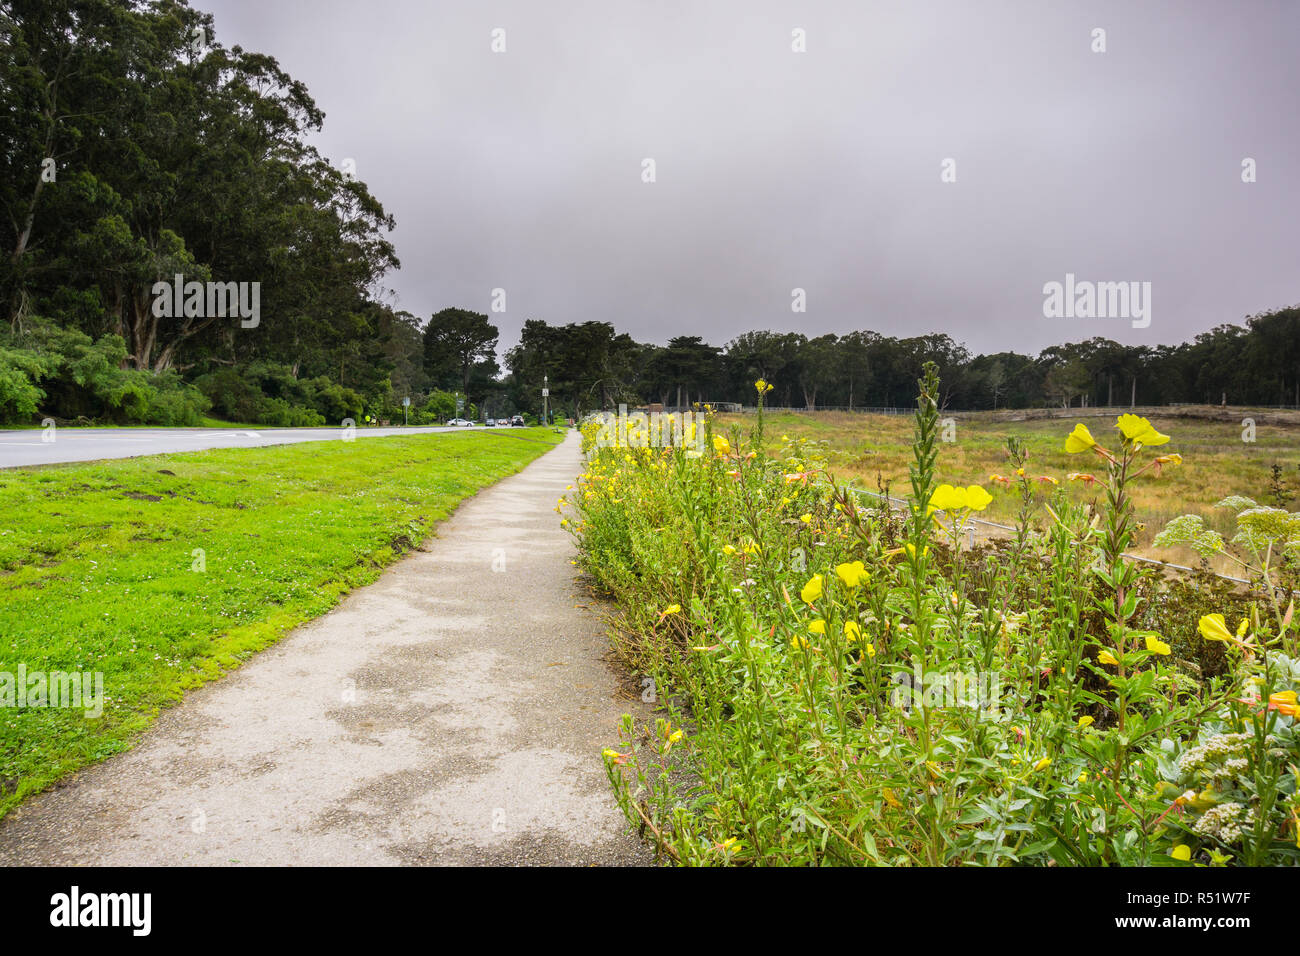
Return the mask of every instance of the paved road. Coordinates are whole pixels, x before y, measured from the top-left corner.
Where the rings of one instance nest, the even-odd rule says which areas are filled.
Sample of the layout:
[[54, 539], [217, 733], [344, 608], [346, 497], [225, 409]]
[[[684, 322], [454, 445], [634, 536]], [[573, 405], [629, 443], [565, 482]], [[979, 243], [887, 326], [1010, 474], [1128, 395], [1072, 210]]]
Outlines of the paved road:
[[629, 834], [609, 791], [599, 751], [618, 742], [617, 718], [645, 706], [620, 692], [618, 679], [607, 663], [603, 624], [574, 580], [573, 547], [552, 508], [581, 466], [576, 432], [556, 449], [462, 505], [431, 540], [321, 618], [297, 630], [220, 681], [193, 692], [159, 719], [135, 749], [74, 775], [64, 786], [31, 799], [0, 822], [0, 864], [68, 865], [635, 864], [650, 862], [646, 847]]
[[[44, 430], [16, 430], [0, 431], [0, 468], [95, 460], [229, 447], [249, 447], [339, 439], [343, 434], [342, 429], [330, 427], [313, 428], [229, 429], [195, 428], [58, 428], [51, 433], [54, 441], [42, 441]], [[469, 431], [470, 427], [397, 427], [387, 428], [358, 426], [354, 434], [359, 438], [418, 433]]]

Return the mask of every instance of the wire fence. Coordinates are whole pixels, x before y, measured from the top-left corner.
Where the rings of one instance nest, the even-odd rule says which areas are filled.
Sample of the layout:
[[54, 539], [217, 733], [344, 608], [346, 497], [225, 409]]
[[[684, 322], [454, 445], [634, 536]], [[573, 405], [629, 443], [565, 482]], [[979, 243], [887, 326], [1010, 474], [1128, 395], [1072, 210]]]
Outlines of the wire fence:
[[[799, 413], [848, 412], [881, 415], [915, 415], [915, 407], [887, 407], [865, 406], [829, 405], [820, 405], [810, 408], [803, 406], [780, 406], [764, 405], [764, 413]], [[743, 406], [738, 409], [739, 414], [755, 414], [758, 406]]]

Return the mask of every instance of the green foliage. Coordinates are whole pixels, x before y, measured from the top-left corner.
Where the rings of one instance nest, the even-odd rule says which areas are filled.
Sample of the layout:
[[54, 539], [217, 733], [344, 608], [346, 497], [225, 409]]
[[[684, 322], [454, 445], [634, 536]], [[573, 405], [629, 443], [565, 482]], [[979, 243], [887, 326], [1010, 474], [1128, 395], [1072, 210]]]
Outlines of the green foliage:
[[37, 354], [16, 349], [0, 348], [0, 424], [25, 424], [36, 416], [39, 405], [46, 393], [35, 384], [50, 372], [50, 363]]
[[[1009, 448], [1023, 520], [1013, 537], [970, 548], [966, 531], [970, 517], [993, 499], [981, 489], [940, 484], [944, 466], [936, 444], [938, 384], [934, 367], [923, 369], [914, 434], [911, 500], [902, 518], [827, 478], [817, 445], [795, 439], [772, 458], [742, 435], [710, 436], [709, 453], [699, 458], [685, 448], [594, 448], [565, 520], [576, 536], [583, 568], [621, 607], [616, 650], [654, 689], [660, 713], [646, 725], [625, 717], [622, 740], [604, 752], [610, 781], [625, 812], [668, 859], [682, 864], [1171, 865], [1296, 862], [1297, 825], [1295, 707], [1297, 632], [1280, 588], [1265, 586], [1249, 594], [1172, 579], [1120, 557], [1135, 532], [1130, 493], [1136, 484], [1158, 480], [1161, 466], [1147, 446], [1162, 440], [1140, 420], [1126, 421], [1113, 451], [1083, 444], [1066, 450], [1094, 454], [1106, 466], [1106, 493], [1099, 510], [1072, 503], [1059, 488], [1045, 505], [1025, 490], [1024, 448]], [[1229, 767], [1181, 756], [1220, 743], [1214, 735], [1235, 734]], [[1248, 618], [1234, 641], [1204, 627], [1213, 614], [1241, 615]], [[1050, 519], [1043, 532], [1028, 517], [1041, 509]]]
[[[385, 235], [394, 223], [362, 183], [331, 167], [306, 141], [324, 119], [305, 89], [265, 55], [220, 45], [209, 15], [183, 5], [93, 0], [17, 0], [0, 6], [0, 162], [0, 200], [7, 210], [5, 255], [0, 258], [0, 301], [8, 337], [0, 346], [58, 358], [54, 367], [37, 369], [5, 352], [0, 414], [11, 422], [46, 415], [62, 420], [190, 424], [203, 399], [167, 374], [177, 370], [189, 381], [236, 367], [267, 396], [263, 401], [244, 388], [220, 404], [239, 410], [238, 420], [301, 423], [354, 416], [387, 400], [395, 381], [405, 391], [423, 389], [418, 321], [371, 300], [368, 290], [397, 260]], [[260, 283], [260, 323], [243, 328], [239, 316], [156, 314], [154, 284], [179, 274], [186, 280]], [[285, 395], [251, 368], [260, 362], [287, 371], [289, 379], [323, 383]], [[197, 30], [209, 41], [199, 54], [192, 45]]]

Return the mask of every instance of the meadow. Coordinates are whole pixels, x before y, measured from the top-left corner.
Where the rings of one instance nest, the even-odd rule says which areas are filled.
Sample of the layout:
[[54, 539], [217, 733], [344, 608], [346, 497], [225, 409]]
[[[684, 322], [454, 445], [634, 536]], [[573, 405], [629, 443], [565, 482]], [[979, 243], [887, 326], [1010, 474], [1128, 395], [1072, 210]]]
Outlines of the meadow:
[[526, 465], [560, 440], [552, 430], [531, 428], [230, 449], [0, 471], [0, 673], [102, 672], [106, 704], [97, 719], [68, 707], [0, 707], [0, 817], [24, 798], [80, 767], [128, 748], [133, 738], [186, 690], [217, 678], [296, 626], [331, 609], [349, 590], [368, 583], [403, 553], [418, 546], [461, 500]]
[[[1198, 566], [1200, 557], [1185, 547], [1152, 548], [1152, 538], [1170, 519], [1188, 512], [1200, 515], [1208, 527], [1229, 535], [1233, 527], [1233, 513], [1214, 505], [1230, 495], [1243, 495], [1267, 504], [1287, 504], [1300, 498], [1300, 417], [1295, 412], [1243, 409], [1136, 409], [1172, 438], [1161, 453], [1181, 455], [1181, 464], [1164, 467], [1158, 477], [1134, 484], [1130, 490], [1139, 526], [1132, 545], [1133, 553], [1185, 566]], [[951, 443], [940, 438], [939, 453], [945, 477], [960, 485], [983, 484], [995, 498], [980, 518], [1012, 526], [1020, 508], [1019, 499], [991, 476], [1016, 477], [1008, 470], [1006, 440], [1013, 437], [1025, 442], [1028, 474], [1055, 479], [1071, 500], [1081, 504], [1094, 503], [1104, 496], [1104, 484], [1066, 477], [1095, 472], [1064, 451], [1061, 435], [1077, 422], [1107, 424], [1116, 417], [1116, 410], [1052, 410], [1053, 417], [1023, 421], [1024, 412], [956, 414]], [[839, 412], [783, 413], [767, 416], [766, 449], [776, 455], [789, 438], [815, 442], [829, 472], [838, 479], [872, 492], [887, 482], [893, 495], [905, 495], [911, 455], [912, 423], [911, 417]], [[753, 428], [753, 415], [718, 415], [718, 429]], [[1271, 467], [1280, 466], [1286, 497], [1280, 503], [1271, 492]], [[1220, 573], [1235, 573], [1233, 561], [1212, 557], [1208, 564]], [[1042, 480], [1035, 486], [1038, 497], [1045, 500], [1059, 486]], [[1242, 419], [1254, 420], [1253, 441], [1243, 441]], [[1000, 533], [980, 526], [980, 536]]]
[[[610, 632], [615, 653], [656, 692], [658, 711], [647, 721], [628, 716], [603, 754], [611, 786], [627, 818], [669, 863], [684, 865], [1223, 866], [1300, 864], [1300, 639], [1291, 596], [1300, 583], [1300, 515], [1266, 503], [1268, 461], [1287, 451], [1262, 428], [1254, 448], [1242, 449], [1240, 425], [1112, 412], [1075, 422], [958, 422], [957, 442], [944, 442], [936, 368], [928, 366], [912, 418], [762, 415], [763, 380], [758, 415], [705, 419], [705, 447], [603, 447], [598, 425], [583, 429], [589, 467], [560, 508], [592, 586], [617, 604]], [[1201, 571], [1180, 576], [1126, 557], [1165, 517], [1173, 522], [1162, 534], [1210, 561], [1231, 559], [1243, 587]], [[873, 488], [877, 471], [890, 481], [902, 509], [864, 500], [845, 481]], [[971, 544], [967, 528], [988, 515], [1012, 525], [1008, 533]], [[1073, 473], [1093, 474], [1091, 485], [1068, 480]]]

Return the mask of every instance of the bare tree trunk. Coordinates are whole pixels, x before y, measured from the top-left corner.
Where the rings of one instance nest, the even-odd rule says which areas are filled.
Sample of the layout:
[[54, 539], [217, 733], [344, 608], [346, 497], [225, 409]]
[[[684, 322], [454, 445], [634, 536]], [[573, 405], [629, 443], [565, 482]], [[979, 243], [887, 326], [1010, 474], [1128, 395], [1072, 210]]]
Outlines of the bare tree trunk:
[[1136, 407], [1136, 376], [1134, 376], [1132, 381], [1131, 404], [1131, 408]]
[[[19, 262], [24, 254], [32, 232], [35, 214], [40, 196], [44, 188], [45, 181], [43, 171], [38, 172], [35, 187], [24, 218], [24, 223], [11, 259], [15, 265]], [[44, 148], [44, 157], [49, 159], [53, 146], [53, 138], [55, 126], [51, 108], [47, 106], [44, 116], [47, 126], [47, 132]]]

